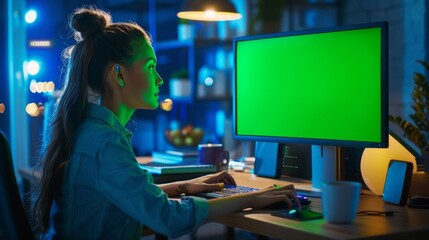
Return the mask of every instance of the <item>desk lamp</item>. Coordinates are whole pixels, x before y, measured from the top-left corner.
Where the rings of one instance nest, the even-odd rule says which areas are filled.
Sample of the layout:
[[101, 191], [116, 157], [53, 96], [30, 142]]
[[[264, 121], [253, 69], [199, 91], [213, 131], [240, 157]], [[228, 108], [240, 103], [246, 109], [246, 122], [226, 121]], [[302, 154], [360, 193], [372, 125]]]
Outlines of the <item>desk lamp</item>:
[[242, 17], [237, 11], [234, 5], [228, 0], [185, 0], [185, 1], [181, 8], [181, 11], [177, 13], [177, 17], [185, 19], [204, 21], [221, 21], [236, 20]]
[[389, 134], [389, 148], [366, 148], [363, 153], [361, 159], [361, 173], [364, 181], [368, 188], [373, 192], [378, 195], [382, 195], [386, 177], [388, 167], [390, 160], [394, 159], [406, 161], [413, 163], [413, 173], [417, 172], [416, 156], [411, 149], [407, 149], [404, 145], [405, 144], [398, 141], [400, 139], [393, 137], [396, 135]]

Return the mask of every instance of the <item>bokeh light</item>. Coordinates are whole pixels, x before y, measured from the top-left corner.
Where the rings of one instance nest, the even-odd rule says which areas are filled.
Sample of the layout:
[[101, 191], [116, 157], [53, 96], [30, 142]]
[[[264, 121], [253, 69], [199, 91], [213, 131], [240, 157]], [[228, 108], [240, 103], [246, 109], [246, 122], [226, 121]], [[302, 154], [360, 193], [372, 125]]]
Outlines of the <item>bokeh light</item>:
[[32, 102], [34, 103], [31, 103], [27, 104], [26, 109], [27, 114], [28, 114], [33, 117], [35, 117], [39, 115], [39, 109], [36, 103]]
[[36, 93], [37, 89], [37, 83], [35, 79], [32, 79], [30, 82], [29, 88], [30, 92], [35, 93]]
[[34, 10], [29, 10], [25, 15], [25, 21], [30, 24], [34, 22], [37, 18], [37, 12]]
[[37, 82], [36, 87], [36, 92], [38, 93], [42, 93], [44, 86], [43, 82]]
[[50, 93], [54, 92], [55, 88], [55, 85], [53, 81], [49, 81], [45, 86], [45, 90], [46, 92], [50, 92]]
[[5, 104], [4, 103], [0, 103], [0, 114], [4, 113], [5, 111]]
[[55, 84], [53, 81], [45, 82], [38, 82], [34, 79], [33, 78], [30, 82], [29, 89], [32, 93], [53, 93], [55, 89]]
[[29, 62], [28, 61], [27, 67], [27, 71], [30, 75], [34, 75], [38, 74], [40, 70], [40, 66], [39, 63], [33, 60]]
[[209, 77], [208, 77], [204, 79], [204, 82], [206, 86], [212, 86], [214, 82], [213, 78]]

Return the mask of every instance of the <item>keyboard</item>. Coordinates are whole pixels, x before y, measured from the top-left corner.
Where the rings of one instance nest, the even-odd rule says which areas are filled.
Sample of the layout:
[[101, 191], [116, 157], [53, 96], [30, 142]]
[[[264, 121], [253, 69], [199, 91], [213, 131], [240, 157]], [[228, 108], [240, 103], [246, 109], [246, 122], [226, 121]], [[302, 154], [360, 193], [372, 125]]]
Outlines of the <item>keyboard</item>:
[[224, 189], [220, 190], [221, 191], [203, 192], [196, 194], [197, 196], [202, 197], [208, 199], [218, 198], [236, 195], [249, 192], [256, 191], [259, 189], [257, 188], [253, 188], [244, 186], [226, 185], [225, 185]]
[[[257, 188], [248, 187], [244, 186], [226, 185], [225, 185], [224, 189], [220, 190], [221, 191], [204, 192], [196, 194], [197, 196], [202, 197], [207, 199], [220, 198], [250, 192], [260, 190]], [[287, 203], [285, 202], [280, 202], [270, 205], [265, 209], [272, 210], [288, 208]], [[311, 202], [312, 201], [308, 199], [308, 197], [300, 195], [297, 195], [297, 197], [300, 202], [302, 206], [308, 206]]]

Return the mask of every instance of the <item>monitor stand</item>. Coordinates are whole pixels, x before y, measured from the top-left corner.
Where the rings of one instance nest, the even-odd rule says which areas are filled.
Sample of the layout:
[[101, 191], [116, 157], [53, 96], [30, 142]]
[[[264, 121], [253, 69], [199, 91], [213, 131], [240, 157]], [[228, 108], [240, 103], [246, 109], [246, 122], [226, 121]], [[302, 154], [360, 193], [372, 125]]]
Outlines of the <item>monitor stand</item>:
[[340, 179], [341, 175], [340, 169], [341, 163], [340, 165], [341, 156], [340, 152], [341, 148], [336, 146], [312, 145], [312, 187], [317, 190], [321, 190], [321, 183], [325, 182], [336, 181]]

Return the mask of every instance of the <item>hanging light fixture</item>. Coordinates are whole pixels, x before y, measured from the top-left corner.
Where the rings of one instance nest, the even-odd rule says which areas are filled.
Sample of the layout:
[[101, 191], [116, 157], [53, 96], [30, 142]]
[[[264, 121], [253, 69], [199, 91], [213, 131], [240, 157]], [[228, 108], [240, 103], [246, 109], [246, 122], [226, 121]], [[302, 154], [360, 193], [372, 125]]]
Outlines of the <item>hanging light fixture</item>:
[[207, 21], [221, 21], [236, 20], [242, 17], [237, 11], [234, 5], [228, 0], [185, 0], [181, 8], [181, 11], [176, 15], [180, 18], [192, 20]]

